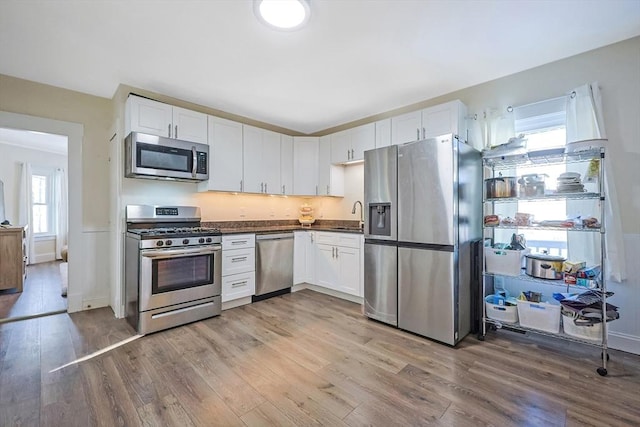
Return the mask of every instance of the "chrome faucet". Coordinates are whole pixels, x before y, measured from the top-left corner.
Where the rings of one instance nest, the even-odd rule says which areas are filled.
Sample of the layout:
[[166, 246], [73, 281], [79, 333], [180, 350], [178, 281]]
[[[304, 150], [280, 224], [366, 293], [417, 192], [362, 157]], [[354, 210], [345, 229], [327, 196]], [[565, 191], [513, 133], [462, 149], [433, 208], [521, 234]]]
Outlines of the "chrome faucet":
[[363, 209], [363, 205], [361, 201], [357, 200], [358, 201], [354, 202], [352, 209], [352, 214], [356, 215], [356, 205], [359, 204], [361, 212], [360, 213], [359, 228], [363, 228], [364, 226]]

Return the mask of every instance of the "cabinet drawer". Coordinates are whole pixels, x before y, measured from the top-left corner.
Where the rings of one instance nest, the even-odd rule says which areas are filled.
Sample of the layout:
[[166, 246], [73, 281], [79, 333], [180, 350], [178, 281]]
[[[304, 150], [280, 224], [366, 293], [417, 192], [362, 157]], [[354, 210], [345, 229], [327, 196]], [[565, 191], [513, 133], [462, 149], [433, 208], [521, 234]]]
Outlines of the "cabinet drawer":
[[222, 252], [222, 275], [225, 276], [233, 274], [255, 271], [255, 248], [246, 248], [248, 249], [224, 250]]
[[338, 233], [328, 232], [316, 232], [315, 235], [316, 242], [319, 244], [334, 245], [338, 244], [338, 239], [337, 237]]
[[326, 232], [316, 232], [316, 240], [318, 244], [323, 244], [336, 246], [349, 247], [358, 249], [361, 245], [361, 235], [352, 233]]
[[235, 274], [223, 277], [222, 282], [222, 302], [230, 301], [236, 299], [254, 295], [255, 293], [255, 272]]
[[222, 250], [238, 249], [247, 248], [251, 248], [255, 247], [255, 234], [244, 234], [238, 235], [222, 236]]

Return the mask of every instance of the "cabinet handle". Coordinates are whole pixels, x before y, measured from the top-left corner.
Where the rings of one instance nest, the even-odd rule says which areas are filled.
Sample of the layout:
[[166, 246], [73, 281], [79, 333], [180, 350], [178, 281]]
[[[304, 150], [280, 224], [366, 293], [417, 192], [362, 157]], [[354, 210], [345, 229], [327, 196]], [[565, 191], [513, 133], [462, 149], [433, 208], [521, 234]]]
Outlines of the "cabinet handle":
[[418, 128], [416, 129], [417, 133], [417, 140], [420, 140], [420, 129]]
[[246, 261], [247, 259], [247, 257], [245, 256], [243, 257], [238, 257], [232, 258], [232, 262], [234, 263], [237, 262]]
[[265, 183], [261, 182], [261, 193], [264, 193], [264, 184]]
[[239, 240], [237, 241], [232, 241], [231, 243], [232, 245], [245, 244], [249, 241], [245, 240]]
[[310, 239], [311, 243], [314, 243], [314, 237], [313, 233], [308, 234], [310, 235]]
[[240, 287], [238, 286], [243, 286], [247, 284], [247, 283], [246, 279], [245, 281], [232, 283], [231, 286], [233, 288]]
[[268, 183], [264, 183], [264, 193], [268, 193], [267, 187]]
[[350, 150], [347, 150], [347, 159], [349, 160], [351, 159], [350, 154]]
[[422, 139], [425, 139], [426, 137], [426, 129], [424, 126], [422, 129]]
[[283, 195], [286, 194], [285, 187], [285, 185], [283, 185], [282, 188], [282, 193]]
[[242, 193], [243, 189], [243, 180], [240, 180], [240, 190]]
[[330, 187], [331, 186], [327, 185], [327, 195], [330, 195]]
[[335, 255], [337, 259], [338, 257], [338, 249], [336, 246], [335, 251]]
[[168, 137], [171, 138], [171, 124], [169, 124], [168, 127]]
[[175, 137], [177, 140], [178, 136], [178, 127], [179, 126], [175, 125]]
[[351, 149], [351, 160], [354, 160], [354, 149]]
[[332, 258], [335, 258], [335, 249], [337, 248], [333, 247], [332, 248]]

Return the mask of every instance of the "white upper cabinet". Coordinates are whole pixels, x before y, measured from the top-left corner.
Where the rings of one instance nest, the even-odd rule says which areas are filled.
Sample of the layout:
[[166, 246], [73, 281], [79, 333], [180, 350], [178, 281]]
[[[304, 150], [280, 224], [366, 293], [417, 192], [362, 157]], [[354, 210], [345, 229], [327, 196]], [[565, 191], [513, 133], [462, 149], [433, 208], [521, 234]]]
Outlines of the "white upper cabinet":
[[280, 194], [285, 195], [289, 195], [293, 194], [293, 137], [288, 135], [281, 135], [280, 144], [280, 164], [281, 168], [280, 179], [281, 190]]
[[172, 137], [178, 139], [194, 142], [207, 143], [207, 115], [202, 113], [178, 107], [173, 107], [173, 111], [172, 115], [173, 119], [173, 133]]
[[137, 132], [207, 144], [207, 114], [196, 112], [134, 95], [130, 95], [125, 106], [125, 133]]
[[375, 148], [385, 147], [391, 145], [391, 119], [385, 119], [375, 122]]
[[331, 139], [331, 164], [340, 164], [348, 162], [364, 160], [364, 151], [375, 148], [375, 123], [367, 124], [336, 133], [330, 135]]
[[391, 119], [391, 140], [393, 144], [399, 144], [442, 135], [451, 133], [466, 141], [467, 137], [466, 113], [467, 111], [466, 107], [460, 100], [455, 100], [450, 102], [397, 116]]
[[238, 192], [242, 191], [243, 167], [243, 133], [242, 124], [232, 121], [212, 116], [208, 116], [209, 161], [209, 180], [198, 184], [198, 191], [206, 191], [208, 190]]
[[244, 181], [243, 191], [252, 193], [281, 194], [280, 179], [280, 134], [266, 130], [247, 125], [243, 125], [243, 159]]
[[317, 194], [323, 196], [344, 196], [344, 166], [336, 165], [332, 164], [331, 154], [333, 149], [333, 137], [328, 135], [319, 139], [318, 158], [318, 187]]
[[375, 123], [369, 123], [350, 129], [351, 133], [351, 157], [350, 161], [364, 160], [364, 151], [375, 148]]
[[421, 111], [418, 110], [397, 116], [391, 118], [392, 144], [400, 144], [413, 141], [416, 141], [420, 139], [420, 132], [422, 125], [422, 116]]
[[293, 173], [294, 177], [293, 188], [293, 194], [298, 195], [316, 195], [318, 188], [318, 154], [319, 138], [315, 137], [294, 137], [294, 152]]

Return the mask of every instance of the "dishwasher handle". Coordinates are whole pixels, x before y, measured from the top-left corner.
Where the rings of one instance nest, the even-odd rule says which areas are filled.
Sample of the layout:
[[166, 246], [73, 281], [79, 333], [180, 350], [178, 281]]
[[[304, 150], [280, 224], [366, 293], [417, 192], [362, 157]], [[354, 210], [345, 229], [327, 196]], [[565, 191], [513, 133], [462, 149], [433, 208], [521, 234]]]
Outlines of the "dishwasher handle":
[[294, 237], [292, 232], [288, 232], [290, 233], [282, 233], [266, 234], [262, 234], [256, 235], [256, 239], [257, 241], [266, 240], [280, 240], [293, 239]]

